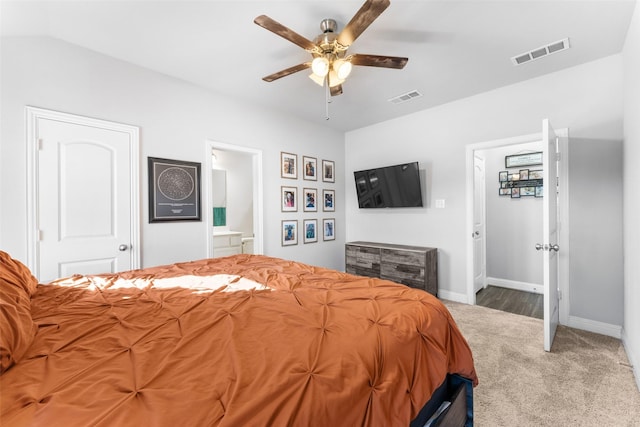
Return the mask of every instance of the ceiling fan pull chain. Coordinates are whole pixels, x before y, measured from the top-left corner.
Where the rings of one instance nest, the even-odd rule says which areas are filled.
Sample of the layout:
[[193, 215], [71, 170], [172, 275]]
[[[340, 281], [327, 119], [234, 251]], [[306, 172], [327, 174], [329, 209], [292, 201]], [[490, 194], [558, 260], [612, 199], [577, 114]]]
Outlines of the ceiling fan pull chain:
[[330, 89], [329, 84], [329, 76], [328, 73], [325, 77], [325, 83], [324, 85], [326, 90], [325, 91], [325, 119], [328, 120], [330, 119], [329, 114], [329, 105], [331, 101]]

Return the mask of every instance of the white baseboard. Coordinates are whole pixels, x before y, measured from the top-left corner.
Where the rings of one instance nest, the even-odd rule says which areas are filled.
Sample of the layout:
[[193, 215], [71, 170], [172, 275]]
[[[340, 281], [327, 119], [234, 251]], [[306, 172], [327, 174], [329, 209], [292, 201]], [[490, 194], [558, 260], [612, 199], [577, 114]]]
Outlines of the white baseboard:
[[543, 286], [540, 284], [516, 281], [491, 277], [486, 277], [487, 284], [493, 285], [505, 288], [523, 291], [535, 293], [539, 294], [543, 294]]
[[569, 316], [567, 326], [574, 328], [609, 336], [616, 338], [621, 339], [622, 335], [622, 327], [619, 325], [614, 325], [574, 316]]
[[438, 298], [461, 303], [468, 304], [468, 299], [466, 294], [464, 293], [459, 293], [445, 290], [441, 289], [438, 289]]
[[630, 346], [627, 343], [627, 337], [625, 329], [623, 327], [622, 334], [622, 342], [630, 364], [632, 368], [638, 389], [640, 392], [640, 359], [638, 354], [633, 353]]

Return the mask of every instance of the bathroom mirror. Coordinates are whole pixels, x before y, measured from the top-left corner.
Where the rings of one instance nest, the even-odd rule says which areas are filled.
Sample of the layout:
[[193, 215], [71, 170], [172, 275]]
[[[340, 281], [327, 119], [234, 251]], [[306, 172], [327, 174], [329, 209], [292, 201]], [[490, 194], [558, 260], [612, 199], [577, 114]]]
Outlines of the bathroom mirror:
[[224, 170], [212, 169], [212, 197], [214, 221], [214, 226], [226, 226], [226, 171]]

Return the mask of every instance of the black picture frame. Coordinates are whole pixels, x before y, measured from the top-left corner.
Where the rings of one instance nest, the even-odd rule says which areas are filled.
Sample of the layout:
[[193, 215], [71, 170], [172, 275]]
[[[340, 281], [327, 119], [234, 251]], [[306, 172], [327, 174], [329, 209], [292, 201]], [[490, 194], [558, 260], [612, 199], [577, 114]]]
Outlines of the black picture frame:
[[533, 152], [531, 153], [527, 153], [512, 155], [505, 156], [505, 168], [513, 168], [518, 167], [529, 166], [542, 165], [543, 163], [542, 152]]
[[149, 223], [171, 221], [201, 221], [201, 163], [152, 157], [148, 157], [149, 201]]

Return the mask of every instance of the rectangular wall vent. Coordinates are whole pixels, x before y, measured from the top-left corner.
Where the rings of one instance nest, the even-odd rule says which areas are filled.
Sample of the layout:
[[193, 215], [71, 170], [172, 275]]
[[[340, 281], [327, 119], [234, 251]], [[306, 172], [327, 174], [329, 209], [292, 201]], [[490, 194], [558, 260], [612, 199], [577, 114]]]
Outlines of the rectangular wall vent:
[[510, 59], [514, 65], [520, 65], [527, 62], [547, 56], [553, 53], [559, 52], [567, 49], [570, 47], [569, 38], [565, 38], [565, 39], [551, 43], [549, 44], [515, 56]]
[[392, 98], [388, 99], [388, 101], [394, 104], [397, 104], [405, 102], [415, 98], [420, 97], [423, 95], [416, 90], [412, 91], [408, 92]]

